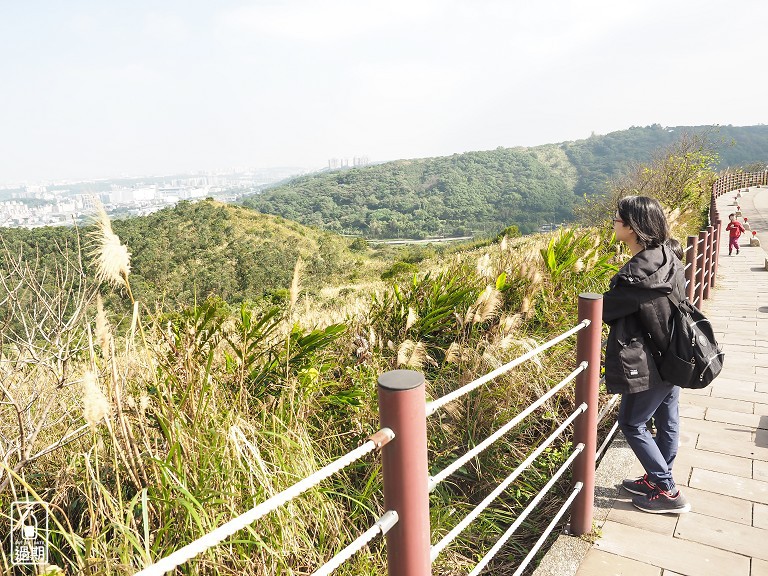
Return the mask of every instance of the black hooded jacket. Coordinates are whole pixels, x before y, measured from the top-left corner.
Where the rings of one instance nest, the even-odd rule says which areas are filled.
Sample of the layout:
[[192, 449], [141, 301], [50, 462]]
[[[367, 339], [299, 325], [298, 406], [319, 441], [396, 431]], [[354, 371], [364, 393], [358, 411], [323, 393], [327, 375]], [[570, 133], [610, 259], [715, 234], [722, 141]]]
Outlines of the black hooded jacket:
[[667, 350], [671, 328], [673, 305], [665, 295], [673, 293], [682, 301], [685, 297], [685, 282], [682, 264], [666, 244], [659, 247], [641, 251], [630, 259], [611, 280], [609, 290], [604, 294], [603, 307], [603, 319], [610, 327], [606, 350], [605, 373], [607, 390], [612, 393], [631, 393], [640, 392], [656, 386], [669, 386], [675, 384], [662, 380], [656, 365], [660, 350]]

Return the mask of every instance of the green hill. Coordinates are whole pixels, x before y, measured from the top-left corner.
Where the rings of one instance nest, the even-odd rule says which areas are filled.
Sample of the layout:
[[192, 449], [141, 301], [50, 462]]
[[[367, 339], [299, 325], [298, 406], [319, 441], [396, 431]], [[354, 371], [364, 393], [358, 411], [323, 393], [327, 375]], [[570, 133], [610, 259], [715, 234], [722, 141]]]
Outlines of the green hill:
[[[366, 266], [376, 266], [375, 262], [350, 249], [354, 241], [328, 232], [312, 229], [279, 217], [260, 214], [245, 208], [208, 201], [193, 203], [186, 201], [148, 216], [113, 221], [113, 229], [131, 253], [131, 284], [134, 296], [146, 303], [163, 302], [165, 308], [186, 306], [214, 295], [232, 303], [266, 298], [282, 299], [290, 286], [296, 261], [301, 256], [303, 263], [302, 285], [309, 290], [318, 290], [328, 282], [340, 283], [366, 273]], [[63, 264], [65, 255], [74, 260], [78, 244], [77, 230], [70, 227], [47, 227], [35, 229], [2, 229], [2, 241], [10, 255], [24, 253], [27, 261], [33, 261], [32, 255], [37, 254], [41, 270], [48, 270], [48, 279], [55, 263]], [[81, 230], [80, 241], [85, 255], [90, 251], [87, 231]]]
[[243, 204], [265, 213], [280, 215], [305, 224], [343, 233], [364, 235], [369, 238], [417, 238], [476, 234], [490, 235], [509, 225], [517, 225], [523, 233], [532, 232], [545, 223], [570, 219], [573, 205], [585, 196], [604, 193], [609, 179], [619, 175], [632, 163], [647, 162], [654, 152], [671, 144], [684, 132], [707, 134], [713, 148], [719, 155], [721, 168], [765, 161], [768, 157], [768, 126], [735, 127], [731, 126], [665, 127], [654, 125], [647, 127], [635, 127], [601, 136], [594, 135], [587, 139], [528, 148], [507, 148], [426, 159], [402, 160], [371, 166], [305, 176], [244, 199]]

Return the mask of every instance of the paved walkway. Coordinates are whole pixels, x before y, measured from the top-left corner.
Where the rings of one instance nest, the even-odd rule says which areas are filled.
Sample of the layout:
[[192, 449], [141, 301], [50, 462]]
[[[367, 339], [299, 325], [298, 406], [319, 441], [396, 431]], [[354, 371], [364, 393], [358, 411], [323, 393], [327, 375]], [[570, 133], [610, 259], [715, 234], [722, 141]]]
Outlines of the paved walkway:
[[[630, 455], [625, 468], [601, 485], [599, 475], [596, 492], [596, 520], [601, 535], [576, 567], [565, 568], [566, 561], [560, 561], [560, 573], [581, 576], [768, 576], [768, 272], [764, 269], [766, 254], [763, 248], [749, 246], [749, 238], [742, 237], [740, 255], [729, 257], [725, 236], [721, 242], [720, 266], [716, 288], [703, 308], [712, 322], [726, 353], [723, 372], [712, 385], [701, 391], [685, 390], [681, 396], [681, 442], [674, 468], [675, 478], [691, 503], [693, 512], [682, 515], [649, 515], [633, 508], [629, 494], [617, 486], [617, 478], [643, 475], [643, 470], [619, 436], [617, 451]], [[768, 188], [752, 188], [740, 198], [741, 210], [768, 245]], [[718, 204], [723, 218], [735, 210], [733, 192], [719, 198]], [[553, 574], [542, 562], [542, 574]], [[571, 537], [570, 549], [578, 548]]]

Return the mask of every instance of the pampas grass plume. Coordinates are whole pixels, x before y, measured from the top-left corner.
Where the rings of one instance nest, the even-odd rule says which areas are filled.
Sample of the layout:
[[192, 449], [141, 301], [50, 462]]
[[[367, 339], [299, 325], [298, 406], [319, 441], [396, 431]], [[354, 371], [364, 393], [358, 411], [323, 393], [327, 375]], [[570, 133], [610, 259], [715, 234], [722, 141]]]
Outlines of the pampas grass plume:
[[509, 334], [517, 328], [520, 324], [522, 320], [522, 314], [514, 314], [512, 315], [507, 315], [501, 318], [499, 322], [499, 326], [501, 333], [505, 335]]
[[83, 378], [83, 416], [94, 431], [103, 419], [109, 415], [110, 411], [110, 405], [98, 381], [97, 375], [91, 371], [87, 371]]
[[301, 287], [300, 282], [301, 278], [301, 274], [303, 267], [303, 262], [300, 256], [296, 262], [293, 275], [290, 291], [290, 309], [293, 309], [298, 299], [298, 297], [301, 291]]
[[405, 329], [406, 331], [412, 327], [414, 323], [418, 320], [418, 316], [414, 310], [412, 309], [414, 308], [409, 307], [408, 310], [408, 315], [407, 317]]
[[476, 267], [478, 275], [483, 278], [492, 276], [492, 271], [490, 267], [490, 255], [486, 253], [478, 259]]
[[96, 277], [99, 282], [103, 282], [116, 287], [122, 287], [127, 286], [127, 278], [130, 273], [130, 254], [127, 247], [121, 244], [119, 238], [112, 230], [111, 222], [100, 202], [97, 207], [97, 212], [95, 218], [96, 228], [90, 235], [95, 245], [89, 254], [96, 259]]
[[401, 366], [403, 365], [415, 368], [421, 368], [424, 364], [427, 358], [426, 349], [421, 342], [415, 343], [409, 339], [401, 343], [398, 349], [397, 365]]
[[521, 313], [525, 314], [529, 311], [530, 307], [530, 301], [528, 297], [524, 297], [521, 303], [520, 310]]
[[446, 352], [445, 357], [445, 363], [457, 363], [461, 360], [462, 356], [462, 352], [461, 347], [457, 342], [452, 342], [449, 346]]
[[484, 322], [494, 317], [498, 311], [501, 305], [501, 293], [493, 287], [489, 285], [485, 289], [476, 302], [477, 311], [474, 317], [474, 322]]

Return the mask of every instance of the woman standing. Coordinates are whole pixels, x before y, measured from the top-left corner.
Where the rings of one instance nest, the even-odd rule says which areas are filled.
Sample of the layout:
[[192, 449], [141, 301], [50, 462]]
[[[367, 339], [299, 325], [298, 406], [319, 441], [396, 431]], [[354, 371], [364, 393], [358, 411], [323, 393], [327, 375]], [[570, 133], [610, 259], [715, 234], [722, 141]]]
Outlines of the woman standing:
[[[610, 326], [605, 365], [606, 386], [609, 392], [622, 394], [618, 418], [621, 430], [646, 472], [642, 478], [623, 480], [623, 487], [634, 495], [633, 504], [640, 509], [652, 513], [681, 513], [690, 511], [690, 505], [675, 484], [671, 470], [679, 447], [679, 387], [661, 378], [656, 363], [660, 351], [668, 347], [673, 307], [666, 295], [672, 293], [682, 301], [685, 297], [685, 283], [682, 265], [667, 243], [669, 236], [667, 220], [659, 202], [649, 197], [629, 196], [619, 200], [614, 221], [616, 239], [626, 244], [633, 256], [611, 280], [609, 291], [604, 294], [603, 320]], [[653, 415], [656, 425], [656, 437], [652, 436], [645, 424]]]

